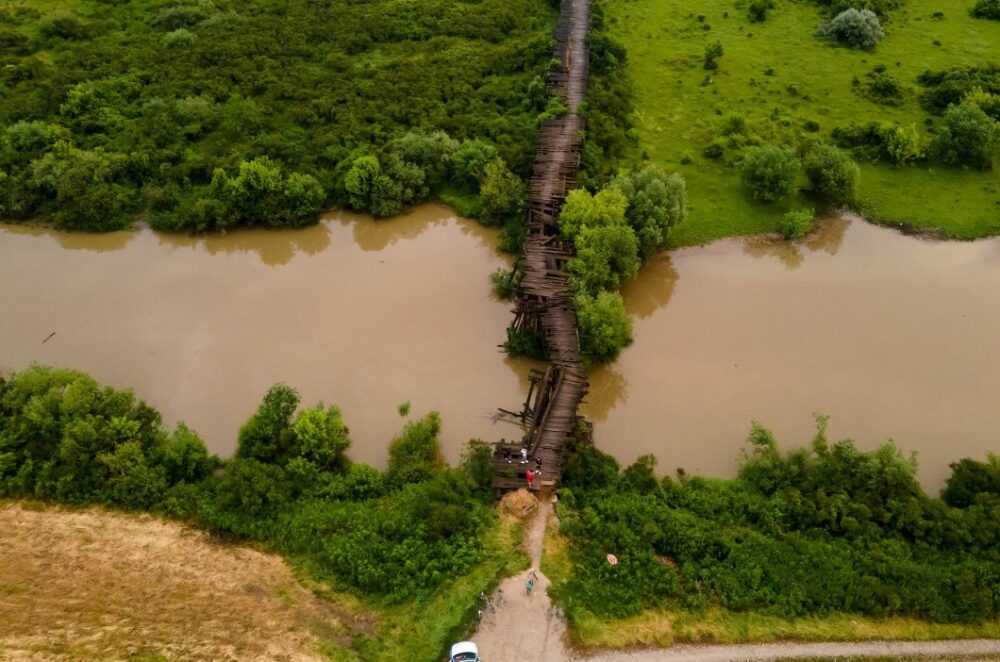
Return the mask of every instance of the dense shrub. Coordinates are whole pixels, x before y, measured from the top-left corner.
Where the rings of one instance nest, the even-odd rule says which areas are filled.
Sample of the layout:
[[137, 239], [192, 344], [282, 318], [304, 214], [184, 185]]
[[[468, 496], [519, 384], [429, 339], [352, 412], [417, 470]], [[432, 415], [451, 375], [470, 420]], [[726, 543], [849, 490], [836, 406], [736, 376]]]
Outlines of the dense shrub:
[[972, 10], [972, 15], [978, 18], [990, 19], [995, 20], [1000, 20], [1000, 0], [977, 0]]
[[616, 358], [621, 349], [632, 342], [632, 323], [625, 309], [621, 295], [616, 292], [601, 291], [595, 297], [585, 294], [579, 295], [575, 301], [580, 337], [581, 348], [584, 353], [599, 362], [610, 361]]
[[927, 150], [926, 140], [915, 125], [881, 124], [872, 122], [867, 124], [851, 124], [845, 127], [836, 127], [831, 134], [839, 146], [853, 149], [856, 155], [871, 161], [886, 160], [897, 165], [904, 165], [925, 158]]
[[815, 210], [808, 208], [795, 209], [785, 213], [779, 222], [778, 229], [785, 240], [798, 239], [806, 235], [810, 231]]
[[[0, 169], [5, 175], [0, 214], [22, 218], [42, 216], [70, 229], [106, 230], [124, 227], [140, 214], [161, 230], [211, 231], [237, 224], [296, 225], [317, 220], [319, 210], [333, 202], [386, 216], [457, 185], [470, 200], [476, 196], [485, 163], [499, 158], [519, 177], [528, 175], [538, 116], [546, 102], [541, 77], [551, 54], [552, 11], [546, 4], [522, 0], [484, 0], [475, 4], [417, 0], [412, 11], [403, 11], [391, 0], [350, 3], [178, 3], [171, 0], [151, 0], [139, 12], [126, 2], [97, 3], [79, 15], [67, 10], [18, 13], [18, 25], [4, 25], [0, 37], [4, 58], [0, 127], [37, 123], [57, 128], [60, 138], [23, 157], [13, 150], [0, 157]], [[238, 179], [244, 164], [261, 164], [265, 158], [280, 175], [280, 182], [266, 175], [267, 194], [222, 197], [212, 181], [217, 170]], [[447, 145], [451, 139], [476, 142], [450, 175], [447, 162], [422, 160], [419, 148]], [[344, 178], [362, 156], [376, 157], [380, 168], [370, 190], [350, 194]], [[621, 101], [606, 93], [588, 131], [606, 134], [617, 129]], [[378, 50], [378, 64], [362, 53]]]
[[101, 503], [111, 507], [152, 510], [214, 530], [255, 539], [310, 562], [311, 568], [363, 593], [400, 601], [433, 591], [441, 582], [462, 574], [481, 556], [481, 536], [491, 517], [488, 505], [489, 449], [480, 442], [471, 444], [460, 472], [440, 462], [437, 437], [441, 422], [435, 413], [407, 425], [392, 446], [386, 475], [366, 465], [352, 465], [345, 456], [350, 441], [339, 410], [321, 405], [300, 410], [298, 392], [280, 383], [269, 390], [256, 413], [241, 427], [236, 457], [224, 463], [209, 454], [196, 434], [181, 423], [171, 435], [162, 428], [159, 413], [133, 398], [132, 392], [101, 387], [88, 377], [74, 371], [34, 367], [0, 379], [0, 497], [29, 497], [77, 505]]
[[837, 14], [821, 31], [827, 37], [850, 48], [872, 50], [885, 35], [877, 15], [868, 9], [859, 10], [852, 7]]
[[858, 167], [848, 155], [831, 145], [820, 144], [812, 148], [803, 159], [803, 169], [810, 182], [812, 191], [823, 199], [838, 203], [848, 202], [853, 199], [860, 172]]
[[942, 131], [937, 136], [934, 147], [944, 162], [954, 164], [966, 164], [983, 170], [991, 167], [998, 132], [997, 123], [980, 108], [970, 103], [963, 103], [947, 108], [944, 114]]
[[509, 221], [521, 222], [527, 198], [527, 190], [520, 178], [513, 174], [501, 160], [495, 159], [484, 166], [481, 179], [480, 194], [482, 201], [480, 220], [489, 225], [499, 225]]
[[748, 15], [751, 22], [763, 22], [766, 20], [768, 11], [773, 8], [773, 0], [751, 0], [748, 7]]
[[703, 58], [703, 68], [707, 70], [717, 70], [718, 66], [717, 59], [723, 55], [724, 51], [721, 42], [716, 41], [709, 44], [705, 47]]
[[754, 199], [766, 202], [772, 202], [780, 199], [793, 192], [800, 167], [800, 163], [791, 150], [785, 147], [766, 146], [750, 148], [737, 167], [744, 184]]
[[[969, 461], [957, 464], [949, 486], [956, 485], [953, 500], [970, 505], [960, 511], [926, 495], [914, 478], [915, 463], [890, 445], [865, 454], [848, 441], [828, 443], [823, 418], [811, 448], [782, 453], [769, 431], [754, 425], [737, 479], [654, 479], [652, 458], [643, 458], [621, 473], [613, 459], [589, 445], [574, 445], [566, 458], [559, 510], [562, 531], [569, 539], [573, 567], [570, 579], [552, 588], [572, 619], [588, 612], [620, 618], [648, 608], [695, 609], [713, 606], [791, 617], [843, 612], [879, 617], [899, 615], [949, 622], [969, 622], [996, 618], [1000, 608], [994, 588], [1000, 576], [1000, 507], [993, 467]], [[618, 565], [607, 564], [607, 553], [616, 554]]]
[[992, 94], [1000, 94], [1000, 64], [987, 64], [982, 66], [970, 67], [955, 67], [950, 69], [937, 71], [926, 70], [918, 76], [917, 81], [926, 89], [921, 96], [921, 104], [932, 113], [941, 114], [951, 105], [961, 103], [966, 96], [976, 89]]

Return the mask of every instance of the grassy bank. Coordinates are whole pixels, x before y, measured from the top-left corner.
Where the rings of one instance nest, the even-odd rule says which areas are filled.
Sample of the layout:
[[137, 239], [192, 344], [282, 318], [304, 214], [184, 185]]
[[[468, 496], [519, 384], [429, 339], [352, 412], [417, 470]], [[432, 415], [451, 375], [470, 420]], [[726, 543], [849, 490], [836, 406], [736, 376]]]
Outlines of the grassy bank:
[[[607, 12], [612, 35], [626, 45], [634, 85], [639, 151], [666, 169], [679, 171], [687, 181], [690, 217], [671, 234], [672, 246], [698, 244], [725, 236], [773, 231], [786, 210], [816, 204], [800, 193], [768, 205], [749, 201], [731, 164], [734, 153], [712, 160], [702, 151], [720, 135], [723, 122], [730, 115], [745, 117], [750, 133], [764, 143], [795, 143], [814, 136], [829, 140], [830, 132], [853, 121], [915, 125], [921, 137], [929, 141], [942, 120], [920, 106], [918, 76], [922, 71], [1000, 62], [1000, 22], [975, 19], [968, 14], [973, 2], [965, 1], [947, 6], [940, 18], [933, 15], [943, 7], [933, 0], [908, 0], [884, 19], [886, 38], [871, 52], [835, 47], [813, 35], [824, 18], [818, 4], [777, 0], [764, 22], [750, 23], [746, 2], [707, 0], [696, 7], [678, 0], [607, 0]], [[1000, 233], [1000, 179], [996, 172], [965, 169], [928, 160], [900, 167], [860, 159], [861, 172], [856, 207], [867, 216], [881, 222], [901, 222], [920, 229], [938, 230], [947, 236], [965, 239]], [[878, 104], [861, 93], [877, 64], [902, 84], [900, 105]], [[705, 46], [717, 40], [724, 46], [717, 71], [706, 71], [701, 64]]]
[[[649, 609], [623, 619], [605, 618], [583, 609], [572, 619], [570, 632], [573, 645], [582, 649], [615, 649], [643, 646], [666, 647], [680, 643], [728, 644], [788, 641], [934, 640], [951, 639], [1000, 638], [1000, 619], [975, 624], [937, 623], [911, 618], [872, 618], [848, 614], [840, 614], [792, 619], [752, 612], [740, 612], [714, 607], [698, 611]], [[542, 570], [555, 584], [562, 584], [570, 579], [573, 566], [569, 551], [569, 539], [550, 528], [545, 543]]]
[[567, 457], [558, 509], [561, 530], [546, 541], [543, 571], [554, 581], [550, 593], [564, 606], [575, 643], [583, 647], [661, 646], [681, 642], [743, 643], [785, 640], [922, 639], [1000, 637], [1000, 599], [995, 590], [1000, 572], [996, 518], [1000, 510], [1000, 462], [995, 457], [984, 463], [967, 459], [952, 465], [952, 474], [940, 498], [929, 497], [912, 477], [916, 464], [890, 445], [869, 453], [858, 452], [848, 440], [829, 444], [821, 421], [811, 449], [780, 453], [768, 431], [755, 427], [737, 478], [725, 480], [685, 477], [657, 479], [654, 459], [648, 455], [621, 471], [614, 459], [587, 445], [577, 446]]
[[[236, 456], [226, 461], [209, 455], [201, 439], [182, 423], [172, 433], [162, 426], [159, 414], [128, 391], [103, 387], [79, 372], [34, 366], [16, 374], [0, 374], [0, 497], [35, 499], [77, 507], [96, 505], [165, 517], [214, 534], [225, 540], [259, 546], [293, 561], [303, 578], [333, 605], [338, 605], [363, 625], [329, 633], [341, 658], [430, 660], [438, 657], [454, 637], [463, 636], [475, 613], [479, 593], [526, 563], [517, 547], [518, 527], [503, 523], [491, 507], [489, 448], [483, 441], [470, 442], [459, 469], [442, 461], [438, 440], [440, 420], [436, 412], [407, 423], [390, 448], [387, 471], [351, 462], [346, 453], [351, 441], [338, 408], [322, 406], [300, 409], [297, 391], [278, 384], [267, 392], [258, 411], [240, 428]], [[152, 620], [185, 618], [168, 601], [146, 616]], [[18, 560], [30, 540], [9, 555]], [[195, 554], [174, 563], [198, 563]], [[87, 567], [76, 566], [85, 585]], [[400, 416], [409, 416], [409, 406], [400, 406]], [[45, 582], [45, 566], [34, 569]], [[148, 581], [134, 576], [124, 584]]]

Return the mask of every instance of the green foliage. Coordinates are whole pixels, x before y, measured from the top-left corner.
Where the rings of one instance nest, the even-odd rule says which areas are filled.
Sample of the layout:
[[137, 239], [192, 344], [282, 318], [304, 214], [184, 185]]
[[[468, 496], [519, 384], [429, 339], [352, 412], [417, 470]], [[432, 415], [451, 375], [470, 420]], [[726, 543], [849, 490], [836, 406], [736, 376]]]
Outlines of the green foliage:
[[520, 223], [527, 197], [527, 191], [523, 181], [512, 172], [508, 168], [500, 159], [492, 160], [484, 167], [480, 187], [480, 194], [482, 201], [480, 220], [486, 225], [500, 225], [509, 220], [516, 220]]
[[162, 429], [159, 414], [126, 392], [102, 387], [81, 373], [35, 366], [0, 379], [0, 497], [30, 497], [77, 505], [97, 503], [120, 508], [151, 510], [185, 519], [211, 530], [261, 541], [304, 562], [317, 576], [334, 578], [342, 586], [392, 601], [426, 597], [445, 581], [467, 572], [483, 555], [482, 538], [492, 515], [483, 497], [488, 497], [490, 450], [484, 442], [470, 442], [461, 471], [447, 468], [440, 460], [437, 439], [441, 422], [435, 413], [407, 426], [391, 448], [389, 470], [385, 475], [367, 465], [351, 465], [345, 455], [349, 442], [340, 411], [321, 405], [296, 412], [299, 399], [294, 389], [280, 384], [270, 388], [257, 412], [242, 427], [237, 457], [224, 463], [209, 455], [200, 439], [182, 423], [170, 436]]
[[1000, 93], [991, 93], [984, 90], [980, 87], [973, 87], [962, 99], [963, 102], [977, 106], [986, 114], [996, 121], [1000, 123]]
[[[551, 54], [552, 8], [529, 0], [485, 0], [475, 3], [417, 0], [403, 8], [392, 0], [358, 3], [182, 2], [152, 0], [142, 5], [88, 0], [69, 9], [5, 11], [0, 36], [4, 94], [0, 104], [0, 133], [24, 123], [56, 127], [60, 138], [0, 164], [6, 175], [0, 213], [21, 218], [44, 216], [69, 229], [106, 230], [123, 227], [144, 216], [159, 230], [212, 232], [235, 224], [296, 225], [316, 221], [319, 211], [333, 202], [386, 216], [435, 194], [452, 179], [474, 194], [486, 162], [499, 158], [514, 172], [525, 176], [530, 163], [538, 115], [545, 99], [530, 103]], [[381, 175], [358, 195], [348, 193], [345, 178], [356, 160], [367, 154], [379, 160]], [[454, 172], [438, 150], [457, 152], [458, 141], [470, 142]]]
[[411, 404], [409, 400], [397, 406], [397, 412], [402, 419], [408, 416], [411, 410]]
[[625, 309], [621, 295], [616, 292], [601, 291], [594, 297], [587, 294], [582, 294], [576, 297], [575, 304], [582, 351], [597, 362], [610, 361], [617, 357], [621, 349], [632, 342], [632, 323]]
[[794, 239], [798, 239], [806, 235], [812, 229], [812, 222], [814, 215], [814, 210], [809, 208], [803, 208], [801, 209], [794, 209], [785, 213], [778, 225], [778, 230], [784, 239], [789, 240]]
[[464, 140], [451, 156], [451, 163], [454, 181], [461, 186], [478, 190], [479, 184], [484, 176], [487, 165], [499, 158], [497, 150], [493, 144], [481, 139]]
[[926, 70], [918, 76], [917, 81], [926, 89], [921, 96], [921, 104], [932, 113], [941, 114], [951, 105], [961, 103], [968, 94], [977, 88], [990, 94], [1000, 94], [1000, 64], [987, 64], [982, 66], [954, 67], [949, 69], [936, 71]]
[[[972, 622], [996, 617], [1000, 606], [993, 589], [1000, 574], [998, 547], [1000, 503], [985, 466], [970, 462], [956, 468], [952, 481], [962, 489], [959, 499], [974, 504], [960, 511], [926, 495], [914, 478], [915, 464], [890, 445], [869, 453], [859, 452], [849, 440], [830, 445], [825, 436], [825, 419], [821, 419], [811, 449], [782, 453], [770, 432], [754, 425], [737, 480], [655, 480], [653, 458], [643, 458], [620, 474], [613, 460], [591, 446], [573, 446], [566, 460], [559, 508], [562, 532], [569, 537], [573, 571], [569, 580], [552, 587], [571, 619], [584, 610], [599, 615], [624, 618], [646, 608], [697, 609], [712, 605], [790, 617], [844, 612], [878, 617], [907, 616], [942, 622]], [[613, 567], [604, 559], [607, 553], [615, 554], [620, 562]]]
[[547, 120], [560, 118], [568, 114], [569, 110], [564, 99], [558, 95], [554, 95], [549, 97], [544, 110], [538, 117], [539, 122]]
[[953, 164], [963, 164], [982, 169], [989, 169], [992, 165], [994, 147], [997, 142], [998, 128], [997, 122], [990, 118], [979, 106], [966, 102], [948, 107], [943, 116], [944, 128], [938, 135], [934, 146], [942, 161]]
[[743, 182], [754, 199], [765, 202], [774, 202], [788, 195], [794, 190], [800, 166], [799, 161], [791, 150], [786, 147], [765, 146], [750, 148], [737, 166]]
[[559, 223], [562, 234], [573, 241], [583, 229], [610, 226], [622, 226], [626, 224], [625, 215], [629, 200], [622, 191], [617, 188], [609, 187], [600, 191], [595, 195], [584, 189], [575, 189], [569, 192], [560, 213]]
[[438, 438], [441, 427], [441, 421], [437, 412], [432, 412], [423, 418], [406, 424], [401, 434], [392, 441], [389, 450], [388, 468], [385, 476], [391, 483], [399, 485], [423, 481], [432, 477], [443, 464]]
[[990, 19], [995, 20], [1000, 20], [1000, 0], [977, 0], [972, 10], [972, 15], [978, 18]]
[[952, 472], [941, 495], [944, 502], [953, 507], [966, 508], [980, 503], [986, 505], [1000, 501], [1000, 456], [989, 454], [987, 463], [979, 462], [966, 458], [950, 465]]
[[498, 267], [490, 276], [494, 294], [501, 300], [513, 300], [520, 286], [520, 276], [515, 274], [512, 270], [502, 267]]
[[886, 158], [895, 165], [903, 165], [923, 159], [926, 155], [926, 142], [914, 124], [903, 126], [898, 124], [883, 127], [881, 131], [881, 140]]
[[880, 104], [890, 106], [898, 106], [902, 104], [903, 100], [903, 87], [899, 80], [884, 71], [880, 71], [869, 74], [869, 80], [865, 87], [865, 95], [868, 99]]
[[878, 17], [875, 12], [868, 9], [857, 9], [850, 7], [837, 14], [822, 30], [822, 34], [828, 38], [851, 48], [858, 49], [873, 50], [885, 35]]
[[836, 203], [845, 203], [853, 200], [860, 173], [859, 168], [848, 155], [831, 145], [820, 144], [812, 148], [803, 159], [803, 170], [810, 182], [812, 191], [823, 199]]
[[616, 289], [623, 281], [636, 277], [640, 263], [637, 240], [634, 232], [630, 226], [621, 224], [592, 227], [583, 227], [575, 238], [576, 256], [569, 261], [568, 267], [573, 284], [579, 291], [596, 295], [601, 289]]
[[748, 7], [748, 14], [749, 18], [752, 23], [764, 22], [766, 20], [768, 11], [774, 7], [773, 0], [751, 0]]
[[716, 41], [709, 44], [705, 47], [703, 58], [703, 69], [713, 71], [718, 69], [717, 59], [724, 54], [722, 42]]
[[479, 439], [472, 439], [467, 444], [463, 452], [460, 465], [461, 470], [468, 475], [476, 487], [479, 494], [486, 498], [490, 498], [493, 473], [492, 463], [493, 451], [491, 444]]
[[650, 164], [637, 171], [620, 174], [609, 184], [609, 188], [620, 191], [627, 199], [625, 218], [634, 231], [639, 243], [640, 256], [645, 258], [665, 245], [671, 228], [684, 220], [687, 214], [687, 194], [684, 179], [677, 173], [668, 175], [655, 165]]

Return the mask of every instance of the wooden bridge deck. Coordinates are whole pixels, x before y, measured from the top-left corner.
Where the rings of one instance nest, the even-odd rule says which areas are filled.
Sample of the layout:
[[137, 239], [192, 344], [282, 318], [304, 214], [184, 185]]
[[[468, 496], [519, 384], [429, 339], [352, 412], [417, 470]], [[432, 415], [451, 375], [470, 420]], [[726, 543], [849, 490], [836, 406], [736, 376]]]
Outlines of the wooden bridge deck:
[[494, 488], [499, 492], [525, 486], [525, 472], [541, 461], [541, 483], [555, 485], [560, 481], [563, 451], [568, 438], [577, 428], [577, 411], [588, 385], [583, 368], [574, 307], [565, 267], [572, 255], [572, 246], [558, 235], [558, 215], [567, 194], [575, 185], [581, 157], [583, 122], [576, 112], [584, 97], [588, 67], [588, 52], [585, 40], [589, 23], [589, 0], [562, 0], [556, 35], [555, 58], [563, 64], [562, 68], [549, 72], [548, 91], [563, 97], [569, 109], [567, 116], [543, 122], [536, 140], [536, 155], [533, 165], [523, 253], [516, 266], [521, 278], [515, 324], [527, 321], [531, 328], [542, 334], [550, 351], [550, 368], [533, 382], [538, 388], [533, 405], [525, 408], [527, 431], [522, 443], [530, 455], [527, 463], [504, 457], [504, 446], [498, 446], [494, 460]]

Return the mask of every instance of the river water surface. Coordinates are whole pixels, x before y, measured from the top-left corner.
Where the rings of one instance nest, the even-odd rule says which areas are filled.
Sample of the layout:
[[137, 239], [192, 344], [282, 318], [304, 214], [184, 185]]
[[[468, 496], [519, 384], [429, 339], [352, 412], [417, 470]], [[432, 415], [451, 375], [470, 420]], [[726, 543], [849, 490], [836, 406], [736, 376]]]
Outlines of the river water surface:
[[[490, 297], [488, 274], [505, 262], [494, 253], [496, 234], [439, 206], [425, 205], [400, 218], [384, 221], [335, 212], [316, 227], [293, 231], [242, 231], [223, 236], [195, 238], [158, 235], [147, 230], [103, 235], [80, 235], [0, 225], [0, 368], [22, 369], [32, 361], [76, 367], [113, 386], [129, 387], [165, 414], [166, 422], [187, 421], [223, 456], [234, 450], [237, 430], [272, 383], [283, 380], [299, 389], [307, 406], [321, 400], [341, 406], [354, 440], [352, 458], [383, 466], [388, 443], [401, 425], [395, 406], [411, 399], [414, 416], [436, 408], [444, 417], [443, 446], [448, 459], [455, 462], [466, 439], [516, 436], [513, 426], [491, 421], [496, 407], [517, 408], [524, 396], [529, 365], [498, 353], [511, 307]], [[951, 460], [1000, 451], [1000, 241], [938, 242], [906, 236], [856, 220], [830, 219], [806, 240], [792, 244], [760, 238], [727, 240], [657, 256], [623, 292], [635, 325], [635, 341], [614, 365], [594, 371], [584, 413], [596, 423], [596, 443], [626, 464], [645, 452], [657, 454], [660, 470], [731, 476], [752, 419], [772, 428], [784, 446], [807, 444], [813, 432], [812, 412], [830, 414], [830, 438], [850, 437], [869, 449], [891, 437], [905, 451], [918, 451], [919, 476], [931, 490], [941, 485]]]
[[918, 477], [934, 492], [948, 475], [948, 463], [967, 456], [985, 460], [986, 451], [1000, 452], [1000, 238], [970, 242], [942, 242], [908, 236], [855, 219], [830, 219], [805, 240], [791, 244], [762, 237], [726, 240], [655, 257], [624, 290], [625, 303], [634, 320], [634, 342], [613, 366], [596, 371], [586, 412], [596, 423], [596, 443], [626, 464], [645, 452], [657, 455], [660, 472], [670, 473], [680, 466], [690, 473], [732, 476], [752, 419], [772, 429], [782, 446], [807, 445], [816, 431], [812, 413], [830, 414], [828, 436], [831, 441], [850, 437], [862, 448], [874, 448], [891, 437], [903, 451], [917, 451]]
[[237, 431], [272, 383], [282, 380], [300, 391], [305, 406], [322, 401], [340, 406], [354, 441], [352, 459], [384, 466], [387, 445], [403, 424], [395, 408], [409, 399], [414, 417], [435, 408], [443, 415], [443, 446], [450, 461], [457, 460], [464, 442], [475, 435], [514, 434], [510, 426], [492, 426], [490, 416], [500, 406], [512, 407], [523, 399], [519, 369], [500, 352], [511, 305], [492, 299], [488, 274], [507, 263], [495, 254], [497, 234], [436, 205], [425, 205], [388, 222], [337, 212], [315, 227], [286, 231], [251, 230], [198, 238], [157, 234], [148, 230], [100, 235], [72, 234], [0, 225], [0, 367], [22, 369], [32, 361], [77, 368], [112, 386], [129, 387], [163, 413], [168, 424], [182, 419], [201, 434], [212, 451], [227, 455], [234, 451]]

